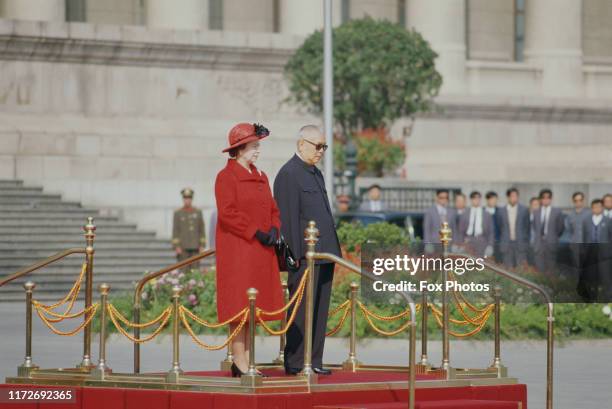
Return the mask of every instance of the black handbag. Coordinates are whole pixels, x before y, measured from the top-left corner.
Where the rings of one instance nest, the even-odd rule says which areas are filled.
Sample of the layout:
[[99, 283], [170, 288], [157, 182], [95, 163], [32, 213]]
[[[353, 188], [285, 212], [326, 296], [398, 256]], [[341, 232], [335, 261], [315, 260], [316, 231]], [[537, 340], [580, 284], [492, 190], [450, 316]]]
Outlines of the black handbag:
[[299, 270], [300, 264], [298, 259], [296, 259], [288, 244], [281, 234], [274, 245], [275, 250], [280, 271], [296, 272]]

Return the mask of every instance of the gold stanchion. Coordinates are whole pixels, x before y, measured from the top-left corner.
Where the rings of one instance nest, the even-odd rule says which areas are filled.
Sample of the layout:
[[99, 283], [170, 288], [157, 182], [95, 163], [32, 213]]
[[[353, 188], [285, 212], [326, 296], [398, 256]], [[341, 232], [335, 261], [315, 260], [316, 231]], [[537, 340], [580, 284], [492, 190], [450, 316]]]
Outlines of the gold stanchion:
[[173, 302], [173, 359], [172, 368], [168, 372], [166, 376], [166, 381], [170, 383], [179, 383], [180, 375], [182, 375], [183, 371], [180, 367], [179, 356], [179, 340], [180, 342], [179, 333], [180, 326], [179, 319], [179, 302], [181, 291], [181, 286], [175, 285], [172, 290], [173, 294], [172, 296]]
[[[220, 362], [220, 369], [223, 371], [230, 371], [233, 361], [233, 354], [231, 350], [231, 343], [227, 345], [227, 347], [225, 359]], [[231, 334], [231, 329], [228, 329], [228, 335]]]
[[[284, 350], [286, 343], [286, 332], [283, 332], [280, 336], [280, 340], [279, 353], [278, 357], [273, 360], [273, 363], [280, 365], [284, 365]], [[287, 291], [288, 285], [286, 280], [282, 280], [281, 282], [283, 294], [284, 299], [286, 304], [288, 302]], [[287, 311], [283, 315], [281, 322], [281, 328], [284, 328], [287, 323]], [[298, 308], [295, 305], [294, 308]]]
[[[448, 272], [443, 267], [443, 288], [442, 292], [443, 314], [443, 355], [441, 368], [446, 371], [446, 376], [448, 380], [454, 377], [454, 371], [450, 364], [449, 320], [450, 316], [448, 293], [446, 290], [448, 279]], [[441, 242], [443, 246], [443, 261], [447, 257], [452, 231], [449, 226], [448, 222], [443, 222], [439, 233]]]
[[304, 365], [300, 375], [306, 378], [308, 383], [317, 383], [317, 376], [312, 367], [312, 352], [313, 330], [313, 307], [315, 268], [315, 261], [314, 257], [316, 244], [318, 240], [319, 231], [316, 227], [315, 221], [310, 220], [305, 231], [305, 239], [307, 246], [306, 258], [307, 262], [307, 267], [310, 272], [307, 278], [305, 307]]
[[108, 300], [108, 295], [110, 288], [109, 284], [104, 283], [100, 285], [101, 302], [100, 303], [101, 307], [100, 324], [99, 358], [98, 364], [91, 372], [91, 378], [99, 380], [105, 380], [106, 374], [111, 372], [111, 370], [106, 364], [106, 315]]
[[421, 314], [422, 327], [421, 340], [421, 356], [420, 365], [428, 369], [431, 367], [431, 366], [428, 360], [428, 298], [427, 291], [425, 288], [422, 293]]
[[[88, 217], [87, 223], [83, 228], [85, 232], [86, 246], [86, 275], [85, 298], [85, 309], [89, 308], [92, 304], [93, 292], [93, 274], [94, 246], [95, 232], [96, 228], [93, 217]], [[82, 362], [76, 366], [87, 369], [91, 369], [92, 365], [91, 356], [91, 321], [84, 327], [84, 334], [83, 357]], [[84, 314], [84, 320], [87, 321], [89, 316], [92, 312]]]
[[497, 374], [499, 378], [503, 377], [507, 377], [507, 367], [503, 366], [501, 360], [501, 287], [495, 286], [494, 290], [495, 308], [495, 313], [494, 356], [493, 365], [492, 363], [491, 367], [497, 369]]
[[25, 296], [26, 304], [26, 331], [25, 354], [24, 363], [18, 367], [18, 377], [30, 377], [32, 371], [39, 368], [37, 365], [33, 364], [32, 357], [32, 301], [33, 291], [36, 285], [33, 282], [29, 281], [23, 285], [25, 290], [26, 298]]
[[416, 312], [411, 314], [410, 336], [409, 355], [409, 409], [415, 409], [415, 393], [416, 371], [416, 328]]
[[258, 291], [254, 288], [248, 288], [247, 293], [249, 304], [249, 366], [247, 372], [241, 376], [241, 384], [247, 386], [254, 386], [262, 384], [262, 375], [257, 370], [255, 364], [255, 340], [256, 318], [256, 298]]
[[350, 306], [351, 322], [350, 345], [350, 349], [348, 358], [343, 362], [342, 366], [344, 370], [349, 370], [355, 372], [361, 363], [357, 360], [356, 355], [356, 315], [357, 293], [359, 286], [356, 282], [351, 282], [350, 286], [351, 290], [350, 299], [351, 301]]

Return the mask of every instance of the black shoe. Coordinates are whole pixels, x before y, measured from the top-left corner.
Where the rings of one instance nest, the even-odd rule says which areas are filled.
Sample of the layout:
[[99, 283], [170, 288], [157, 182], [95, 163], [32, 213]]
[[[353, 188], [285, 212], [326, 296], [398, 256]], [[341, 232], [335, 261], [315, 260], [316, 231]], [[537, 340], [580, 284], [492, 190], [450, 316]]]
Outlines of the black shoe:
[[301, 368], [297, 368], [285, 367], [285, 373], [288, 375], [295, 375], [299, 374], [302, 370]]
[[312, 371], [320, 375], [331, 375], [332, 371], [330, 369], [326, 369], [321, 367], [314, 367]]
[[232, 377], [239, 377], [243, 375], [244, 373], [239, 369], [235, 363], [232, 363], [231, 369], [231, 373]]

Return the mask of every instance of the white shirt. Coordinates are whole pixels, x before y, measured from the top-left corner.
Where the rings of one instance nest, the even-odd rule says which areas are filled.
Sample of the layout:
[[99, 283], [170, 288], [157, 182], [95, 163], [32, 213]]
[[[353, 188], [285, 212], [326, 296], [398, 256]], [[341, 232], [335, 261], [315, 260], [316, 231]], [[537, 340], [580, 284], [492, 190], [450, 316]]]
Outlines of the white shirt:
[[468, 228], [466, 234], [469, 236], [478, 236], [482, 235], [483, 231], [482, 214], [482, 207], [471, 207], [470, 212]]
[[516, 224], [518, 208], [518, 204], [513, 206], [509, 204], [508, 203], [506, 208], [507, 208], [509, 227], [509, 234], [511, 242], [516, 240]]
[[546, 235], [548, 231], [548, 226], [551, 209], [551, 207], [549, 206], [542, 206], [541, 211], [541, 222], [544, 227], [543, 234]]
[[448, 221], [447, 218], [447, 208], [439, 204], [436, 204], [436, 207], [441, 219], [443, 222]]
[[600, 215], [593, 215], [592, 217], [592, 221], [595, 226], [598, 226], [601, 222], [603, 219], [603, 214], [598, 214]]
[[606, 217], [612, 217], [612, 210], [608, 209], [604, 209], [603, 215]]

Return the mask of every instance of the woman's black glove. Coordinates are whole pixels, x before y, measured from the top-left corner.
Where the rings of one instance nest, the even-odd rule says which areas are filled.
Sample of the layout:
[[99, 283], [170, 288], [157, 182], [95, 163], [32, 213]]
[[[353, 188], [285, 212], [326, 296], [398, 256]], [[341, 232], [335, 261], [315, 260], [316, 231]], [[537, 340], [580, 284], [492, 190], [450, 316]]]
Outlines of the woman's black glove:
[[265, 246], [269, 246], [273, 244], [272, 238], [269, 233], [264, 232], [260, 230], [256, 230], [255, 236], [260, 243]]
[[276, 227], [271, 227], [268, 233], [271, 239], [271, 244], [269, 245], [274, 245], [277, 241], [279, 237], [279, 235], [278, 231]]

